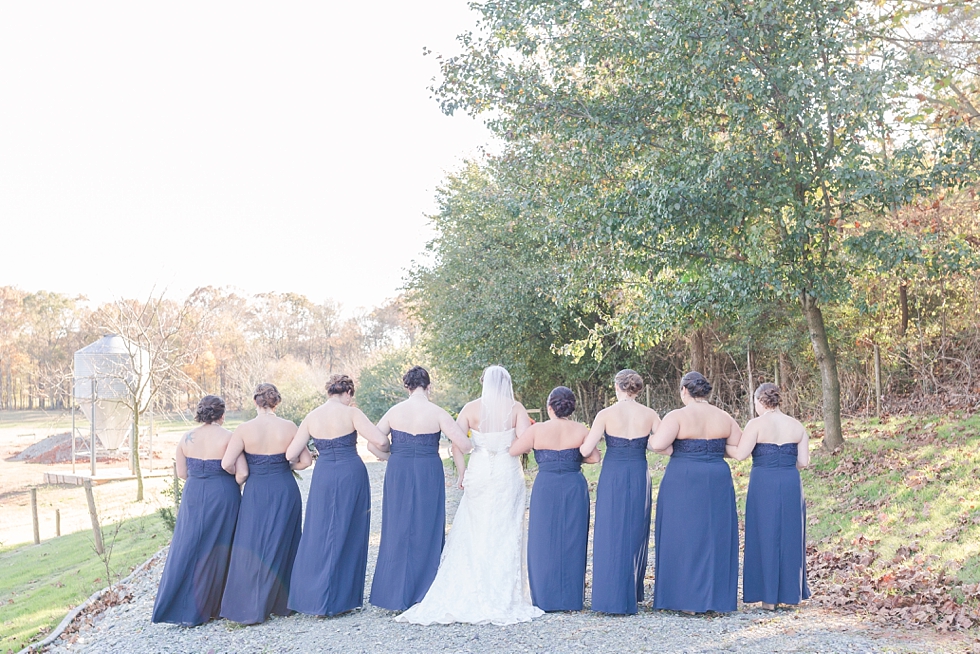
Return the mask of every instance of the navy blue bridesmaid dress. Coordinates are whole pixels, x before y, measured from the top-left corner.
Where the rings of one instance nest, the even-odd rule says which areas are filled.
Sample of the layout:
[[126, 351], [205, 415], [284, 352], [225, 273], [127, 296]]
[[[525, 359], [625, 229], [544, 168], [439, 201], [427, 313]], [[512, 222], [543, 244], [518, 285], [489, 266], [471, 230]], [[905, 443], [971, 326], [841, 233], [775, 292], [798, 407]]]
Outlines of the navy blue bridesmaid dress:
[[229, 559], [237, 522], [241, 498], [240, 489], [233, 476], [223, 470], [219, 459], [199, 459], [187, 457], [188, 477], [184, 487], [174, 533], [154, 605], [152, 621], [194, 626], [202, 624], [218, 616], [229, 564]]
[[292, 574], [288, 606], [292, 610], [319, 616], [332, 616], [360, 607], [363, 603], [371, 513], [371, 494], [367, 470], [356, 449], [357, 432], [333, 439], [314, 439], [318, 453], [306, 506], [306, 518]]
[[544, 611], [579, 611], [583, 608], [590, 508], [588, 485], [581, 471], [582, 458], [578, 448], [559, 450], [533, 450], [538, 467], [531, 495], [528, 528], [527, 569], [533, 604]]
[[302, 501], [296, 481], [284, 454], [261, 455], [245, 453], [250, 473], [244, 488], [226, 585], [220, 612], [221, 617], [243, 624], [263, 623], [271, 614], [289, 615], [288, 602], [290, 578], [301, 535]]
[[445, 475], [438, 449], [440, 433], [414, 435], [392, 429], [390, 454], [385, 471], [381, 538], [370, 598], [371, 604], [385, 609], [399, 611], [407, 609], [422, 600], [436, 576], [445, 540]]
[[637, 614], [637, 604], [643, 600], [651, 514], [651, 487], [646, 455], [648, 437], [628, 439], [605, 434], [606, 449], [597, 489], [593, 546], [592, 610], [614, 614]]
[[733, 485], [729, 466], [724, 459], [726, 439], [679, 439], [674, 441], [672, 454], [660, 485], [657, 503], [655, 540], [655, 577], [654, 608], [694, 612], [730, 612], [736, 610], [738, 573], [738, 523]]
[[753, 463], [746, 502], [744, 563], [743, 568], [743, 601], [773, 604], [797, 604], [810, 596], [806, 575], [805, 550], [805, 531], [806, 509], [800, 476], [796, 467], [798, 452], [797, 443], [779, 445], [768, 443], [758, 443], [753, 450]]

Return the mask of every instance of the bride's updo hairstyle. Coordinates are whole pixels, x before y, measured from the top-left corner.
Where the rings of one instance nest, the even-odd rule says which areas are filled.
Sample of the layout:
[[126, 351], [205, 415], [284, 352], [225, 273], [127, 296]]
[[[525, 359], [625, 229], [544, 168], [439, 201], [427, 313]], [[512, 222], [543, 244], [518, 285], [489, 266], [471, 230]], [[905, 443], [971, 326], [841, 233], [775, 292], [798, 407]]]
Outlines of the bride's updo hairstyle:
[[213, 395], [207, 395], [199, 401], [196, 409], [195, 418], [196, 423], [211, 424], [216, 422], [222, 418], [225, 412], [226, 406], [224, 401], [221, 397]]
[[411, 392], [418, 388], [427, 389], [431, 383], [429, 374], [426, 369], [420, 366], [414, 366], [403, 375], [403, 386]]
[[326, 384], [326, 389], [328, 396], [341, 395], [348, 392], [352, 398], [355, 391], [353, 380], [348, 375], [340, 374], [333, 374], [328, 380]]
[[253, 399], [258, 407], [268, 409], [273, 409], [281, 403], [282, 397], [275, 385], [269, 383], [262, 383], [257, 386], [253, 395]]
[[681, 381], [682, 387], [686, 388], [691, 397], [697, 399], [707, 397], [713, 388], [706, 378], [700, 372], [692, 371], [684, 375]]
[[779, 407], [781, 402], [781, 392], [779, 387], [772, 383], [762, 383], [756, 390], [754, 394], [755, 400], [759, 401], [766, 409], [774, 409]]
[[630, 369], [624, 369], [617, 373], [615, 377], [616, 387], [632, 396], [636, 395], [644, 388], [644, 383], [641, 375], [635, 371]]
[[576, 406], [576, 402], [574, 394], [568, 387], [560, 386], [553, 389], [548, 397], [547, 404], [554, 412], [557, 418], [563, 418], [573, 414]]

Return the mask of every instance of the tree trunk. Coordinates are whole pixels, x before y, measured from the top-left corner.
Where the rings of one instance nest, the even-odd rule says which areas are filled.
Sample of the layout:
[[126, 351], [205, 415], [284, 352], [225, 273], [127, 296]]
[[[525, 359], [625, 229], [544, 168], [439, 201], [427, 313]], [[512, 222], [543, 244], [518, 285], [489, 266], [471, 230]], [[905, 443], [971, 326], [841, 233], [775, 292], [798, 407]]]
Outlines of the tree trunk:
[[815, 356], [821, 375], [821, 380], [824, 427], [823, 447], [830, 452], [844, 444], [841, 423], [840, 383], [835, 357], [830, 345], [825, 326], [824, 318], [815, 298], [803, 290], [800, 299]]
[[778, 354], [779, 384], [785, 405], [783, 410], [791, 415], [796, 415], [795, 398], [795, 394], [790, 387], [790, 359], [786, 352], [780, 351]]
[[699, 329], [692, 334], [690, 341], [691, 353], [691, 370], [703, 373], [706, 371], [706, 358], [704, 338], [704, 334], [703, 330]]
[[909, 311], [907, 287], [907, 282], [902, 281], [899, 286], [900, 321], [900, 335], [904, 337], [906, 335], [909, 321]]
[[139, 430], [140, 412], [136, 408], [133, 413], [133, 431], [131, 455], [132, 468], [137, 480], [137, 490], [136, 501], [143, 501], [144, 490], [139, 457]]

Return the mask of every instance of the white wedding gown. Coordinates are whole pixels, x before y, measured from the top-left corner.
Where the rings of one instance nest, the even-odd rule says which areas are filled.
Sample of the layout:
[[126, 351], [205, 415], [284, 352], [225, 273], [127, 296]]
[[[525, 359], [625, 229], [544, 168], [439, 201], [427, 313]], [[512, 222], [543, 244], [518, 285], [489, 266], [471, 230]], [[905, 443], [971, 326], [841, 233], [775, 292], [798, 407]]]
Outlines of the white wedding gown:
[[397, 621], [425, 625], [456, 622], [503, 625], [526, 622], [544, 613], [532, 604], [527, 578], [525, 530], [526, 486], [520, 459], [509, 455], [508, 450], [515, 437], [515, 431], [511, 429], [503, 432], [489, 433], [472, 432], [474, 445], [464, 477], [464, 493], [459, 505], [444, 549], [436, 578], [422, 601], [398, 616]]

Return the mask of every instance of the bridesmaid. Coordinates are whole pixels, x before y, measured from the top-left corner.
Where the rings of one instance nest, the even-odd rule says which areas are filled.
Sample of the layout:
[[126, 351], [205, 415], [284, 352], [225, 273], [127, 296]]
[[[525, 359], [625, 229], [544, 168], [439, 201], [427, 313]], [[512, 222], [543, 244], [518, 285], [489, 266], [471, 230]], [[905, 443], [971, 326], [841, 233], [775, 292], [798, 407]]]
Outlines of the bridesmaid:
[[737, 447], [728, 446], [730, 454], [738, 460], [744, 460], [751, 452], [753, 463], [747, 495], [745, 521], [745, 544], [743, 568], [743, 603], [762, 602], [762, 607], [773, 611], [777, 604], [797, 604], [810, 596], [806, 575], [805, 548], [805, 527], [806, 509], [799, 472], [809, 461], [809, 437], [802, 423], [780, 411], [780, 390], [775, 384], [763, 383], [755, 392], [755, 404], [758, 417], [748, 423]]
[[430, 376], [424, 368], [415, 365], [403, 377], [403, 382], [410, 395], [408, 399], [394, 406], [383, 416], [378, 426], [383, 435], [391, 434], [390, 457], [385, 471], [381, 539], [370, 599], [371, 604], [389, 610], [402, 611], [421, 601], [436, 576], [445, 539], [445, 474], [439, 451], [440, 431], [446, 434], [463, 453], [470, 452], [472, 446], [466, 436], [445, 410], [429, 401]]
[[225, 404], [222, 398], [209, 394], [198, 403], [195, 420], [203, 425], [183, 435], [176, 448], [176, 469], [178, 477], [187, 481], [184, 487], [173, 537], [153, 609], [152, 621], [197, 626], [218, 616], [241, 499], [239, 484], [248, 475], [244, 455], [238, 456], [228, 473], [221, 466], [221, 460], [232, 434], [223, 428]]
[[333, 375], [327, 383], [328, 400], [304, 419], [286, 452], [287, 460], [298, 462], [311, 436], [319, 453], [315, 466], [306, 506], [306, 519], [291, 577], [288, 609], [318, 616], [333, 616], [363, 606], [371, 513], [371, 492], [366, 468], [357, 451], [356, 442], [358, 433], [366, 440], [370, 449], [387, 458], [388, 441], [362, 411], [350, 405], [354, 394], [354, 382], [346, 375]]
[[741, 429], [730, 415], [707, 402], [712, 387], [699, 372], [689, 372], [682, 379], [681, 398], [686, 407], [668, 413], [651, 440], [651, 448], [671, 455], [660, 485], [655, 526], [655, 571], [654, 608], [677, 610], [690, 613], [735, 611], [737, 603], [738, 558], [738, 523], [733, 485], [729, 466], [724, 460], [727, 445], [738, 445]]
[[[254, 395], [258, 416], [236, 427], [222, 461], [223, 468], [230, 471], [232, 464], [243, 452], [249, 467], [249, 478], [244, 488], [226, 585], [220, 612], [221, 617], [244, 624], [262, 623], [272, 614], [288, 615], [289, 584], [293, 565], [301, 534], [301, 495], [285, 453], [298, 428], [290, 421], [277, 417], [274, 412], [282, 397], [274, 385], [263, 383], [257, 387]], [[301, 454], [299, 460], [292, 469], [303, 469], [312, 464], [312, 458], [308, 450]]]
[[600, 439], [605, 438], [606, 452], [597, 488], [593, 548], [592, 610], [614, 614], [637, 614], [637, 604], [643, 600], [651, 515], [651, 485], [646, 456], [650, 434], [659, 427], [660, 419], [655, 411], [635, 401], [643, 386], [642, 376], [629, 369], [618, 372], [615, 378], [616, 404], [597, 413], [589, 434], [580, 448], [582, 456], [592, 456]]
[[531, 496], [528, 529], [527, 566], [533, 604], [544, 611], [580, 611], [583, 607], [590, 510], [590, 501], [587, 483], [581, 471], [581, 462], [596, 463], [600, 460], [598, 449], [584, 460], [579, 450], [589, 431], [583, 424], [568, 419], [575, 410], [575, 397], [571, 389], [561, 386], [551, 391], [547, 403], [549, 421], [532, 425], [510, 447], [510, 456], [519, 456], [533, 450], [538, 469]]

